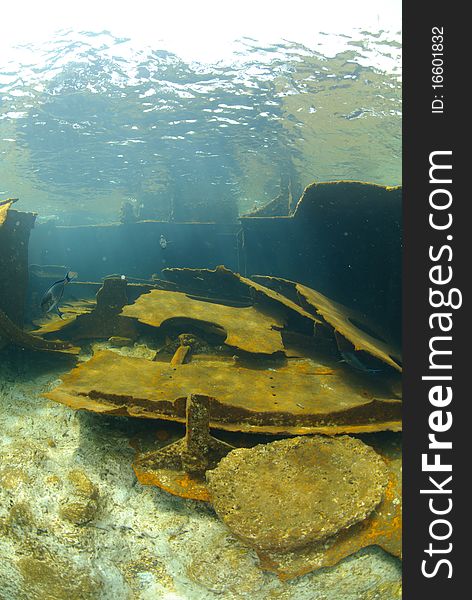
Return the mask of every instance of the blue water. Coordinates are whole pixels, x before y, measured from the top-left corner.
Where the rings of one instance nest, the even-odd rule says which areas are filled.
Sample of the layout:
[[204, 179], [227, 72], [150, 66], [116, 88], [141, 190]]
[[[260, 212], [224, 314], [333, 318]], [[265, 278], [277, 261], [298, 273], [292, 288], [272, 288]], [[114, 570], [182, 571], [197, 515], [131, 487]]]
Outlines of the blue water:
[[[252, 548], [218, 520], [212, 508], [168, 495], [167, 481], [189, 482], [185, 497], [194, 488], [186, 473], [165, 474], [165, 489], [143, 488], [133, 475], [131, 449], [152, 450], [184, 436], [184, 427], [166, 420], [181, 419], [184, 397], [201, 404], [196, 421], [204, 428], [206, 406], [211, 405], [212, 426], [235, 430], [214, 435], [242, 447], [272, 441], [253, 432], [339, 433], [399, 427], [400, 374], [391, 367], [401, 344], [401, 193], [358, 184], [313, 186], [293, 218], [284, 217], [312, 181], [357, 180], [392, 186], [401, 184], [401, 33], [352, 29], [349, 33], [325, 34], [314, 19], [304, 19], [309, 36], [293, 41], [241, 38], [221, 49], [205, 40], [205, 55], [164, 42], [121, 37], [109, 32], [61, 31], [40, 42], [4, 46], [3, 34], [16, 33], [3, 16], [0, 44], [0, 200], [19, 198], [11, 210], [3, 206], [0, 234], [0, 598], [78, 598], [98, 600], [267, 598], [344, 600], [399, 597], [401, 564], [381, 548], [367, 548], [336, 566], [308, 574], [314, 563], [287, 560], [298, 575], [289, 582], [261, 569]], [[389, 497], [378, 513], [398, 516], [400, 433], [381, 431], [360, 437], [383, 455], [390, 470]], [[296, 500], [313, 493], [304, 480], [299, 491], [279, 504], [280, 538], [304, 544], [310, 523], [293, 526], [293, 514], [305, 517]], [[303, 465], [295, 472], [281, 454], [274, 462], [274, 483], [262, 472], [267, 495], [307, 475]], [[41, 335], [81, 347], [76, 370], [71, 356], [28, 350], [42, 344]], [[191, 3], [199, 24], [178, 13], [179, 0], [155, 4], [156, 17], [166, 5], [178, 31], [181, 23], [199, 33], [201, 2]], [[76, 280], [54, 286], [58, 310], [69, 320], [61, 321], [54, 308], [47, 314], [41, 298], [70, 271], [79, 273]], [[274, 219], [237, 219], [278, 196], [282, 198]], [[375, 491], [367, 491], [367, 482], [354, 473], [352, 494], [366, 493], [366, 506], [381, 495], [380, 475], [374, 477]], [[255, 16], [248, 0], [216, 7], [223, 21], [233, 8], [241, 21]], [[304, 309], [302, 315], [279, 297], [227, 272], [223, 267], [274, 288]], [[136, 21], [151, 21], [145, 3], [123, 3]], [[283, 6], [294, 24], [307, 15], [296, 1]], [[92, 0], [55, 3], [84, 16]], [[18, 23], [34, 29], [31, 11], [17, 2]], [[35, 3], [38, 17], [55, 17], [48, 0]], [[170, 360], [185, 343], [186, 366]], [[363, 18], [374, 2], [351, 6]], [[117, 313], [135, 303], [137, 319]], [[250, 315], [253, 332], [243, 325], [238, 310]], [[300, 283], [329, 297], [329, 301], [286, 280]], [[117, 352], [112, 362], [101, 362], [102, 351]], [[397, 0], [378, 0], [379, 7], [396, 7]], [[395, 547], [396, 525], [385, 548]], [[325, 450], [324, 469], [329, 474], [329, 452]], [[355, 509], [351, 520], [354, 524], [364, 511]], [[89, 410], [72, 411], [56, 402]], [[314, 393], [301, 378], [311, 377]], [[315, 544], [316, 562], [324, 560]], [[333, 458], [333, 482], [339, 477]], [[260, 396], [246, 391], [255, 384]], [[346, 526], [335, 514], [331, 522]], [[199, 450], [194, 465], [203, 463]]]
[[344, 179], [370, 181], [386, 185], [401, 184], [401, 127], [400, 34], [359, 31], [351, 35], [332, 36], [316, 33], [312, 48], [293, 42], [263, 44], [247, 37], [237, 41], [226, 59], [213, 63], [189, 62], [162, 47], [149, 47], [105, 32], [99, 33], [62, 31], [45, 43], [17, 46], [0, 58], [0, 198], [20, 197], [19, 209], [39, 212], [39, 221], [51, 219], [63, 224], [117, 222], [123, 200], [134, 199], [142, 218], [159, 219], [202, 220], [220, 210], [223, 220], [263, 205], [289, 185], [295, 199], [310, 182]]

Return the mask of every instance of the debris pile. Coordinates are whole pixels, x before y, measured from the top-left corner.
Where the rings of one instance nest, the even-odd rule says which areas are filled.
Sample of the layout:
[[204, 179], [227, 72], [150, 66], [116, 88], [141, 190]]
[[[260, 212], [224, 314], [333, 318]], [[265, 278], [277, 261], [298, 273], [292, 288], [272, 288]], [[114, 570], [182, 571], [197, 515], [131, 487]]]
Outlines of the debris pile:
[[[365, 546], [377, 544], [399, 557], [401, 523], [400, 458], [347, 435], [401, 430], [400, 352], [363, 316], [296, 282], [266, 277], [247, 279], [219, 266], [216, 270], [167, 269], [165, 273], [170, 288], [149, 286], [132, 303], [128, 298], [128, 282], [123, 278], [106, 279], [97, 296], [96, 305], [61, 322], [54, 321], [35, 332], [39, 339], [52, 335], [74, 340], [104, 339], [109, 341], [61, 379], [62, 383], [44, 396], [73, 408], [104, 414], [186, 422], [186, 436], [164, 447], [138, 452], [133, 466], [139, 481], [183, 497], [211, 501], [220, 517], [236, 535], [257, 550], [263, 567], [286, 579], [335, 562]], [[237, 448], [210, 435], [210, 427], [231, 432], [304, 436], [267, 443], [251, 448]], [[154, 359], [132, 353], [134, 344], [145, 338], [153, 340]]]

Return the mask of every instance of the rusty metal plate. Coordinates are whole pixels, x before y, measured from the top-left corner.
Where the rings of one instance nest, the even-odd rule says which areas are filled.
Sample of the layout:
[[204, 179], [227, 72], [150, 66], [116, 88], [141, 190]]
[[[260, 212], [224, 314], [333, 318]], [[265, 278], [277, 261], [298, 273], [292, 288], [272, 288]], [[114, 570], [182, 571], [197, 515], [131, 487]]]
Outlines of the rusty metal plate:
[[182, 291], [201, 295], [210, 299], [214, 297], [233, 300], [237, 299], [249, 301], [259, 307], [271, 308], [281, 312], [289, 323], [307, 332], [313, 330], [313, 323], [323, 325], [321, 320], [296, 302], [275, 290], [265, 286], [231, 271], [223, 266], [219, 266], [212, 270], [208, 269], [171, 268], [162, 270], [166, 278], [178, 285]]
[[402, 372], [400, 351], [387, 341], [380, 332], [376, 332], [376, 327], [363, 315], [330, 299], [319, 292], [301, 284], [279, 278], [263, 276], [255, 276], [254, 278], [268, 286], [272, 286], [291, 297], [297, 297], [300, 303], [306, 308], [310, 310], [353, 344], [355, 350], [361, 350], [366, 352], [397, 370]]
[[63, 383], [44, 396], [74, 408], [103, 413], [145, 418], [164, 418], [183, 422], [185, 418], [185, 404], [188, 394], [198, 394], [210, 397], [211, 427], [227, 430], [270, 433], [304, 434], [317, 432], [336, 433], [399, 430], [401, 426], [401, 401], [397, 399], [385, 380], [347, 372], [344, 367], [333, 365], [333, 369], [308, 359], [288, 359], [284, 365], [270, 369], [246, 368], [230, 360], [215, 360], [193, 361], [187, 364], [175, 365], [120, 355], [112, 351], [103, 351], [62, 377]]
[[153, 290], [148, 293], [141, 295], [135, 303], [124, 307], [121, 314], [126, 317], [136, 318], [142, 323], [156, 327], [160, 326], [170, 319], [183, 319], [195, 321], [202, 326], [207, 326], [222, 330], [226, 333], [225, 344], [251, 353], [271, 354], [284, 351], [280, 330], [284, 327], [285, 323], [281, 315], [267, 315], [253, 307], [234, 307], [198, 300], [191, 298], [184, 293], [158, 290]]

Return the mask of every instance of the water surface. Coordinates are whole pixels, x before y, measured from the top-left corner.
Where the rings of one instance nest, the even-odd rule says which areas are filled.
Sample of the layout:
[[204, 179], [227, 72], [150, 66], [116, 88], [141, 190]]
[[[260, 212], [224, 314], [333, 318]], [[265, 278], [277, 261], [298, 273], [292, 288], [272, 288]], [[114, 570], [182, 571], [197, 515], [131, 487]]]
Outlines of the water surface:
[[61, 223], [116, 222], [122, 201], [132, 197], [141, 205], [143, 218], [202, 220], [207, 205], [224, 221], [265, 203], [289, 185], [295, 199], [309, 182], [343, 179], [362, 180], [388, 185], [401, 184], [401, 119], [400, 34], [359, 30], [349, 35], [314, 34], [312, 47], [289, 41], [267, 44], [248, 37], [237, 40], [221, 61], [201, 62], [186, 60], [158, 45], [154, 47], [108, 33], [61, 31], [45, 43], [25, 44], [13, 48], [0, 59], [0, 197], [21, 197], [21, 209], [37, 211], [42, 219], [52, 218]]

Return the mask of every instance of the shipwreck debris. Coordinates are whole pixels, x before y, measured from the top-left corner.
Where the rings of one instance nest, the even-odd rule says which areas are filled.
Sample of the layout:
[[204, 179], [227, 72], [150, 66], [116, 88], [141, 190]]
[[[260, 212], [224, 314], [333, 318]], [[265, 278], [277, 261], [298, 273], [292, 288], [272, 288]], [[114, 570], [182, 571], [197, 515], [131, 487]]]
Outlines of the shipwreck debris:
[[[130, 323], [136, 333], [144, 328], [163, 343], [152, 360], [102, 349], [63, 377], [61, 385], [43, 395], [75, 409], [111, 415], [186, 422], [185, 437], [156, 451], [139, 451], [132, 466], [141, 484], [154, 485], [181, 497], [209, 501], [234, 533], [257, 550], [262, 568], [275, 572], [282, 579], [288, 579], [324, 566], [330, 566], [363, 547], [376, 544], [399, 557], [401, 533], [400, 458], [349, 436], [325, 437], [339, 434], [399, 431], [401, 427], [400, 360], [393, 349], [363, 317], [303, 285], [275, 278], [259, 278], [255, 283], [221, 267], [214, 270], [171, 269], [167, 274], [182, 291], [149, 289], [129, 305], [125, 279], [107, 278], [97, 296], [97, 306], [91, 314], [78, 315], [75, 320], [91, 338], [103, 331], [113, 347], [133, 342], [133, 335], [110, 330], [110, 323]], [[237, 449], [210, 436], [210, 427], [235, 432], [304, 436], [260, 445], [251, 449]], [[352, 352], [362, 351], [385, 364], [385, 373], [375, 377], [340, 364], [336, 341], [341, 335]]]
[[[400, 340], [401, 299], [402, 187], [389, 187], [357, 181], [314, 182], [307, 186], [296, 206], [293, 216], [267, 217], [242, 216], [241, 223], [244, 239], [244, 267], [248, 273], [273, 274], [303, 283], [325, 293], [330, 297], [349, 307], [355, 306], [377, 323], [399, 344]], [[278, 254], [276, 271], [274, 271], [274, 253]]]
[[387, 340], [382, 332], [378, 332], [375, 324], [371, 323], [366, 317], [358, 312], [331, 300], [319, 292], [301, 284], [280, 278], [264, 276], [254, 276], [255, 280], [274, 289], [290, 298], [296, 298], [302, 307], [324, 321], [328, 325], [351, 342], [356, 350], [363, 350], [401, 373], [401, 357], [399, 349]]
[[[76, 303], [75, 308], [73, 304], [72, 311], [66, 311], [66, 319], [49, 320], [32, 333], [39, 337], [60, 336], [64, 339], [70, 340], [93, 339], [108, 339], [112, 337], [128, 338], [135, 341], [137, 334], [136, 325], [134, 319], [128, 319], [120, 314], [122, 309], [128, 301], [127, 296], [127, 280], [120, 277], [109, 277], [104, 280], [96, 295], [96, 305], [87, 302]], [[72, 316], [67, 316], [68, 312]]]
[[80, 352], [80, 348], [72, 346], [69, 342], [46, 340], [37, 337], [21, 329], [11, 321], [7, 315], [0, 309], [0, 338], [5, 340], [20, 348], [26, 348], [38, 351], [47, 351], [63, 353], [71, 355], [75, 355]]
[[18, 198], [8, 198], [10, 199], [2, 200], [0, 202], [0, 227], [5, 222], [7, 217], [8, 211], [13, 204], [18, 201]]
[[208, 397], [192, 394], [186, 400], [186, 432], [185, 437], [156, 451], [148, 452], [137, 456], [133, 464], [133, 468], [140, 483], [147, 485], [155, 485], [175, 495], [198, 500], [209, 500], [209, 496], [204, 475], [207, 470], [215, 467], [222, 458], [232, 450], [233, 446], [217, 439], [210, 435], [209, 429], [210, 417], [210, 401]]
[[28, 248], [30, 233], [36, 218], [36, 214], [19, 211], [11, 208], [17, 199], [0, 200], [0, 309], [19, 327], [23, 327], [28, 283]]
[[284, 322], [280, 316], [268, 316], [252, 307], [237, 308], [193, 299], [184, 293], [158, 290], [153, 290], [146, 294], [142, 295], [134, 304], [125, 306], [121, 314], [125, 317], [134, 317], [142, 323], [156, 327], [160, 327], [167, 321], [193, 321], [201, 328], [210, 332], [219, 334], [227, 345], [252, 353], [271, 354], [282, 352], [284, 348], [280, 331], [284, 327]]
[[382, 500], [388, 480], [386, 464], [370, 446], [350, 436], [330, 437], [316, 436], [285, 439], [249, 448], [236, 449], [220, 462], [214, 470], [208, 471], [207, 478], [212, 503], [218, 515], [232, 531], [245, 542], [261, 551], [288, 551], [315, 542], [319, 542], [365, 519]]
[[386, 443], [369, 442], [386, 462], [388, 470], [388, 482], [383, 499], [367, 518], [348, 528], [343, 529], [334, 535], [323, 541], [314, 543], [288, 551], [257, 551], [263, 569], [276, 573], [281, 580], [286, 580], [294, 578], [320, 568], [333, 566], [346, 557], [368, 546], [377, 545], [397, 558], [402, 559], [402, 473], [401, 444], [399, 440], [388, 439]]
[[339, 366], [329, 369], [310, 360], [291, 359], [278, 368], [264, 369], [243, 367], [229, 358], [192, 361], [187, 364], [176, 365], [120, 355], [112, 351], [99, 351], [89, 360], [62, 377], [62, 384], [44, 395], [73, 408], [115, 415], [185, 421], [185, 401], [190, 394], [204, 395], [211, 399], [211, 426], [232, 431], [284, 434], [339, 433], [391, 430], [398, 431], [401, 427], [401, 401], [395, 398], [382, 379], [370, 381], [368, 390], [362, 378], [346, 378], [343, 368]]
[[184, 362], [188, 362], [188, 360], [192, 350], [192, 348], [197, 342], [196, 338], [190, 334], [180, 334], [178, 337], [180, 345], [177, 348], [171, 360], [171, 365], [183, 364]]
[[32, 350], [61, 352], [73, 355], [79, 353], [79, 348], [73, 348], [71, 344], [63, 341], [48, 341], [39, 339], [22, 329], [28, 281], [28, 242], [30, 233], [36, 217], [35, 213], [26, 213], [10, 209], [17, 199], [0, 200], [0, 349], [6, 345], [11, 344], [20, 348], [27, 348]]
[[273, 311], [278, 315], [282, 315], [287, 326], [300, 333], [312, 335], [315, 326], [322, 326], [323, 322], [318, 317], [284, 295], [272, 289], [240, 275], [221, 265], [213, 269], [168, 268], [163, 270], [163, 275], [172, 282], [178, 285], [180, 289], [189, 295], [199, 296], [208, 300], [218, 298], [236, 300], [248, 302], [260, 310], [269, 313]]

